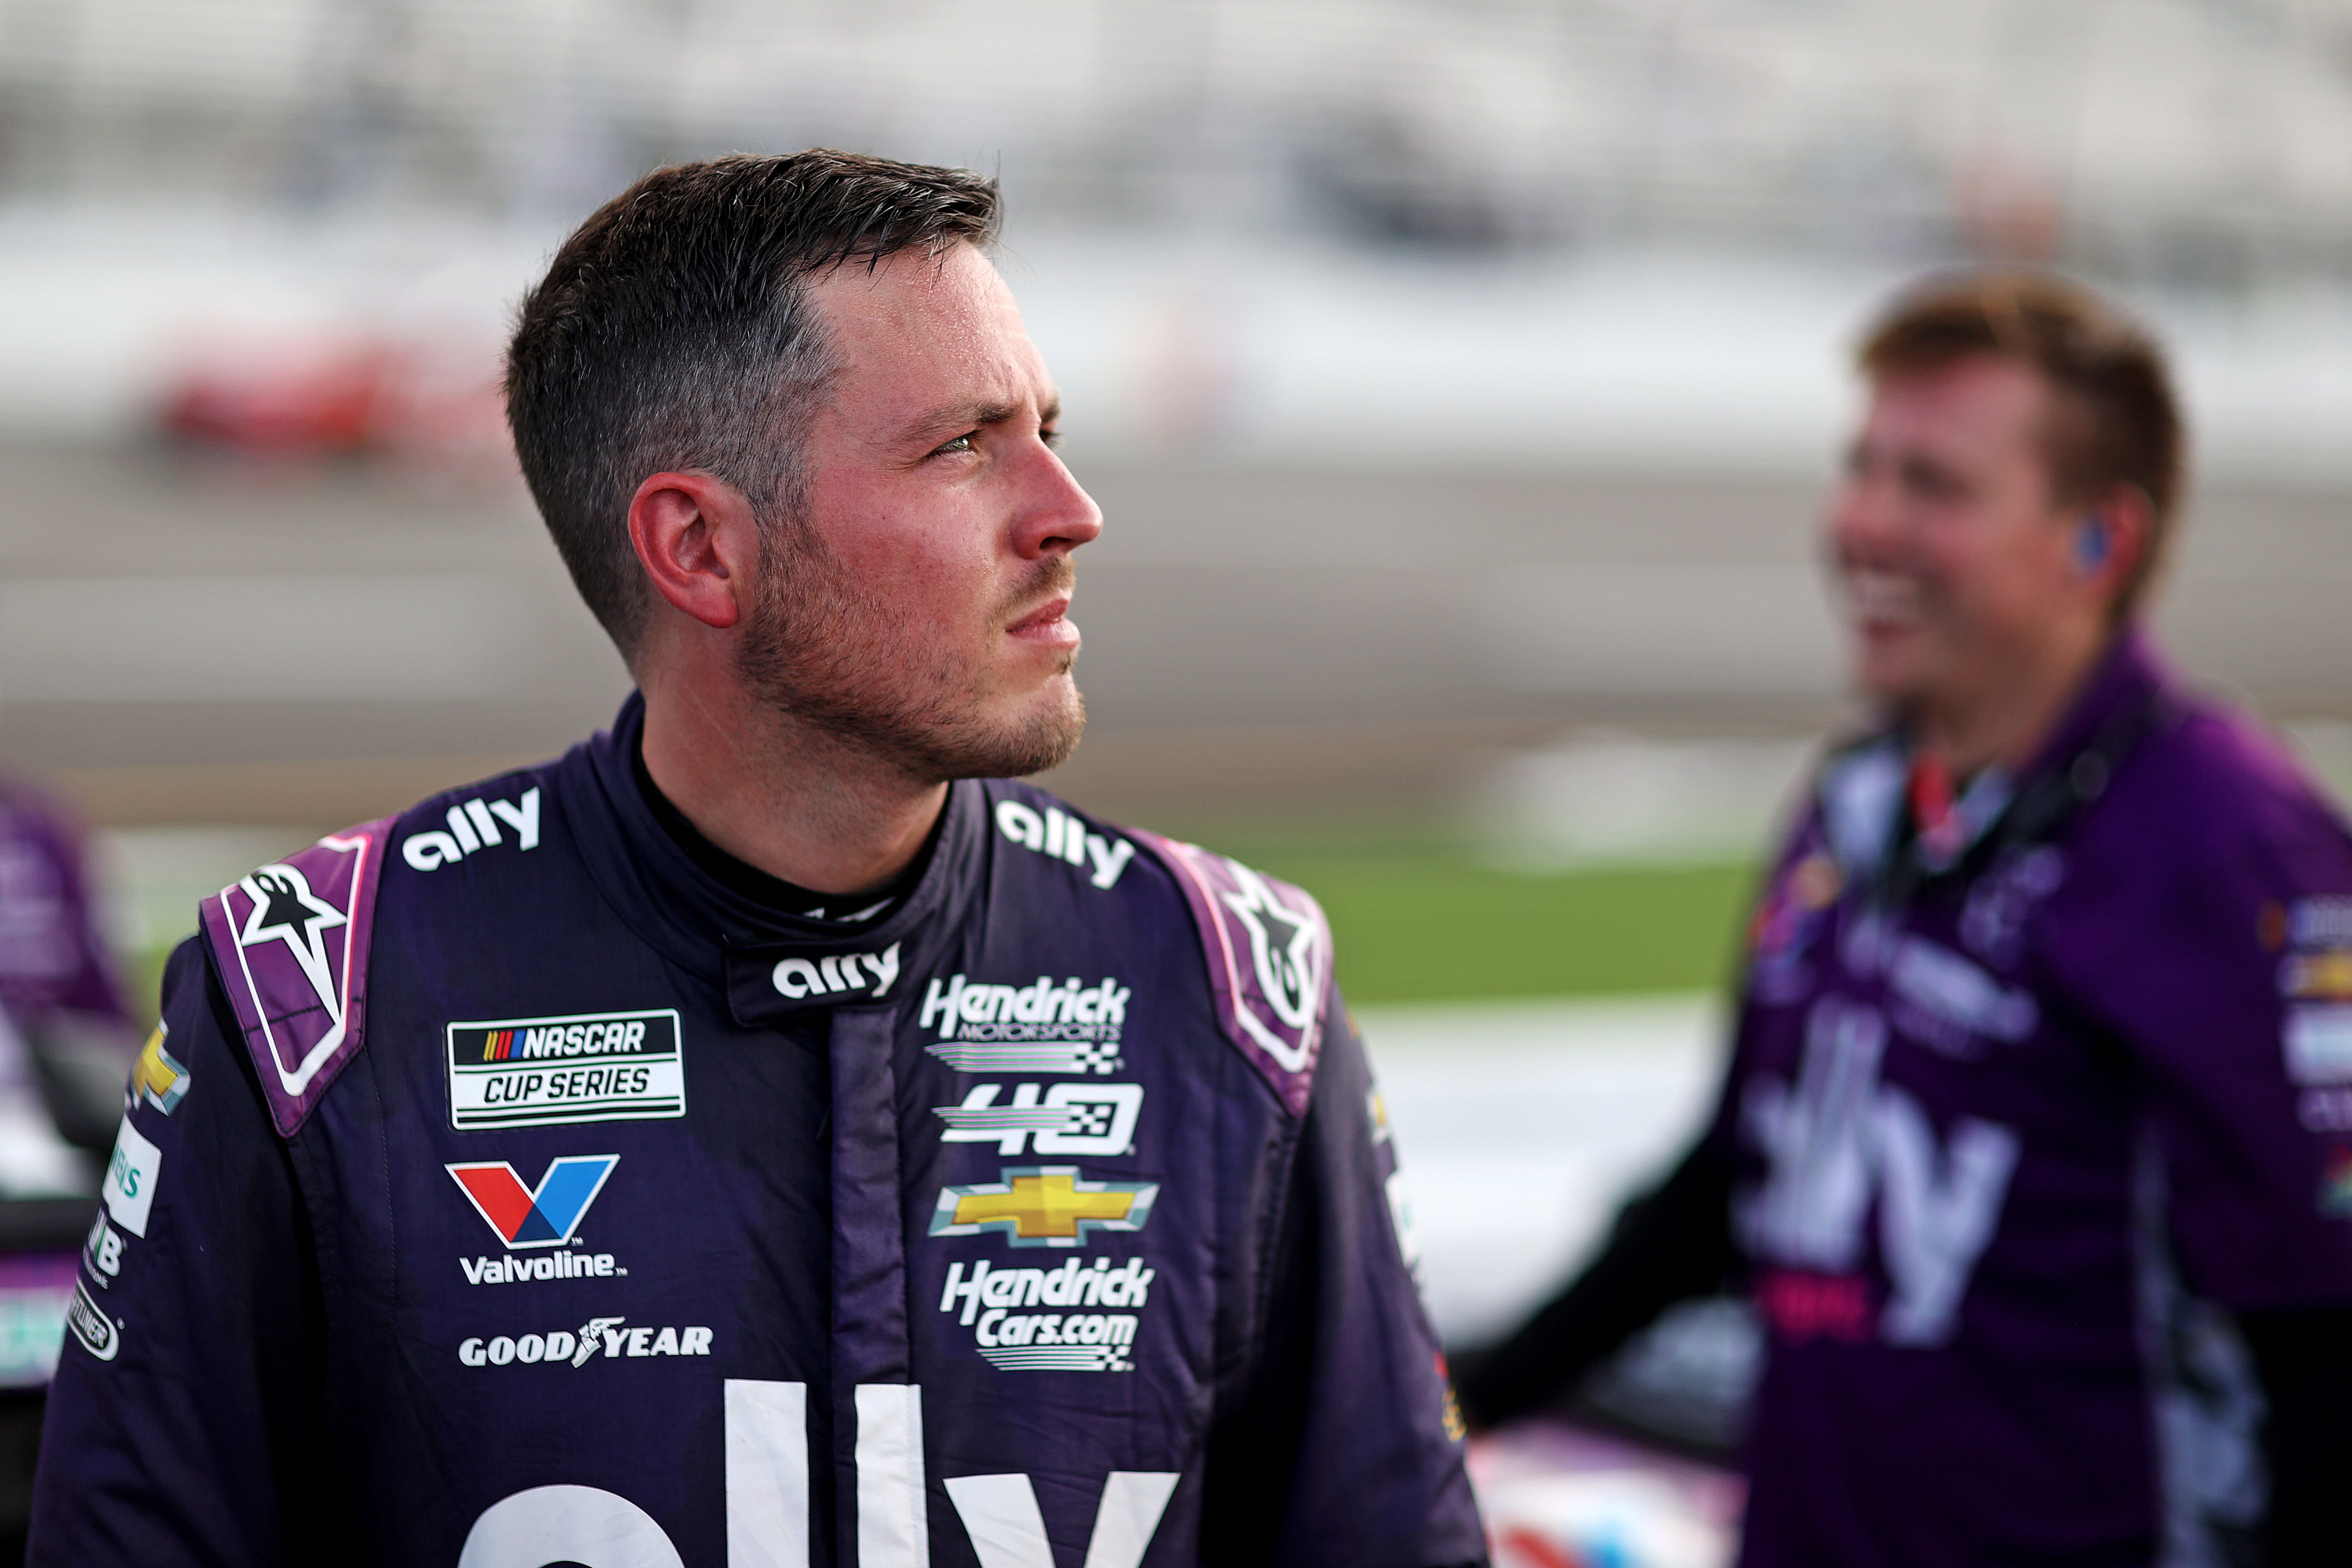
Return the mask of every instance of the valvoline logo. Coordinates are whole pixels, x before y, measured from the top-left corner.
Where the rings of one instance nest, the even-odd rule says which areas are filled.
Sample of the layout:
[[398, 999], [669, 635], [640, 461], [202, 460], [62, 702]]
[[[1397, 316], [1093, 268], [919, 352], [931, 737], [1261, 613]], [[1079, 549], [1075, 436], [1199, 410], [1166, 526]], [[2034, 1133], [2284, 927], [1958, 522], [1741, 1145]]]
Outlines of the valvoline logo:
[[510, 1248], [562, 1246], [568, 1241], [617, 1162], [617, 1154], [559, 1157], [549, 1163], [536, 1189], [526, 1189], [510, 1164], [505, 1162], [455, 1163], [445, 1166], [488, 1224]]

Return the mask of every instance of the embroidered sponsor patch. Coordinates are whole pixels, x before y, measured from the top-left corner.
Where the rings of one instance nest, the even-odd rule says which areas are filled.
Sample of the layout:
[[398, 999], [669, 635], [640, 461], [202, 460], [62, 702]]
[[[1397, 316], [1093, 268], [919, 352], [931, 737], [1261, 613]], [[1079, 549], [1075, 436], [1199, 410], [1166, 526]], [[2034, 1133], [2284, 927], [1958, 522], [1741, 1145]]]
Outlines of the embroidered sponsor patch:
[[960, 1106], [934, 1108], [934, 1113], [947, 1125], [940, 1137], [944, 1142], [997, 1142], [1000, 1155], [1020, 1156], [1033, 1136], [1036, 1154], [1115, 1156], [1129, 1153], [1145, 1096], [1143, 1085], [1088, 1083], [1042, 1085], [1032, 1083], [1015, 1085], [1009, 1103], [998, 1104], [1004, 1085], [984, 1084], [972, 1089]]
[[2352, 1218], [2352, 1150], [2339, 1145], [2332, 1150], [2329, 1155], [2318, 1198], [2318, 1209], [2326, 1216], [2336, 1218]]
[[1220, 1025], [1295, 1117], [1305, 1115], [1323, 1035], [1323, 1016], [1330, 967], [1330, 936], [1321, 908], [1302, 890], [1265, 879], [1247, 867], [1194, 846], [1147, 833], [1137, 834], [1176, 875], [1202, 938]]
[[1158, 1183], [1087, 1181], [1077, 1166], [1005, 1167], [1000, 1183], [944, 1186], [928, 1230], [930, 1236], [976, 1236], [992, 1230], [1003, 1234], [1012, 1247], [1070, 1248], [1083, 1246], [1095, 1231], [1133, 1232], [1144, 1229], [1159, 1190]]
[[2292, 1005], [2286, 1010], [2283, 1042], [2289, 1076], [2295, 1084], [2305, 1086], [2352, 1081], [2352, 1004]]
[[189, 1071], [164, 1048], [168, 1026], [159, 1021], [135, 1061], [130, 1080], [126, 1109], [142, 1100], [168, 1117], [186, 1095], [190, 1083]]
[[593, 1317], [575, 1331], [557, 1330], [515, 1336], [471, 1337], [461, 1342], [457, 1353], [461, 1363], [469, 1367], [537, 1363], [583, 1365], [595, 1357], [710, 1356], [715, 1331], [709, 1326], [625, 1327], [625, 1317]]
[[135, 1236], [144, 1237], [162, 1158], [162, 1149], [140, 1133], [126, 1114], [120, 1129], [101, 1188], [101, 1198], [113, 1221]]
[[68, 1331], [94, 1356], [102, 1362], [114, 1360], [120, 1349], [119, 1326], [93, 1300], [80, 1281], [77, 1281], [73, 1297], [65, 1313]]
[[617, 1163], [617, 1154], [559, 1157], [549, 1163], [536, 1189], [526, 1188], [509, 1162], [451, 1163], [445, 1167], [490, 1228], [510, 1247], [560, 1247], [568, 1242]]
[[975, 1263], [968, 1279], [962, 1262], [951, 1263], [939, 1309], [973, 1330], [976, 1352], [1001, 1371], [1129, 1371], [1139, 1318], [1156, 1271], [1132, 1257], [1120, 1266], [1100, 1257], [1087, 1268], [1074, 1258], [1057, 1268], [996, 1268], [984, 1259]]
[[448, 1024], [446, 1047], [451, 1125], [461, 1131], [684, 1116], [686, 1110], [679, 1016], [674, 1009]]
[[203, 927], [280, 1135], [293, 1136], [363, 1042], [369, 950], [375, 892], [389, 819], [381, 819], [321, 840], [284, 861], [263, 867], [205, 902]]

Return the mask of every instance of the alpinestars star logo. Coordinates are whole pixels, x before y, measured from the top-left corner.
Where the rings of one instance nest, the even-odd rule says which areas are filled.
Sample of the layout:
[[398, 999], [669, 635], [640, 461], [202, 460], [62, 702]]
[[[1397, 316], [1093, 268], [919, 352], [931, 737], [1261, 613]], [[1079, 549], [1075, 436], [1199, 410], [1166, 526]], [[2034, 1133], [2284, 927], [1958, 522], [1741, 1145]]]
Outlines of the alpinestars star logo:
[[250, 948], [270, 940], [282, 942], [295, 959], [323, 1005], [340, 1023], [341, 1007], [322, 933], [347, 923], [346, 915], [315, 895], [303, 873], [290, 865], [276, 864], [258, 868], [239, 884], [255, 904], [236, 939], [241, 947]]
[[1236, 864], [1233, 868], [1241, 891], [1223, 893], [1223, 900], [1248, 931], [1255, 972], [1265, 997], [1279, 1019], [1292, 1028], [1305, 1030], [1313, 1021], [1322, 985], [1315, 921], [1284, 907], [1265, 881], [1246, 868]]
[[536, 1189], [527, 1189], [507, 1162], [455, 1163], [445, 1166], [485, 1221], [509, 1248], [556, 1247], [567, 1243], [617, 1162], [617, 1154], [562, 1157], [551, 1162]]

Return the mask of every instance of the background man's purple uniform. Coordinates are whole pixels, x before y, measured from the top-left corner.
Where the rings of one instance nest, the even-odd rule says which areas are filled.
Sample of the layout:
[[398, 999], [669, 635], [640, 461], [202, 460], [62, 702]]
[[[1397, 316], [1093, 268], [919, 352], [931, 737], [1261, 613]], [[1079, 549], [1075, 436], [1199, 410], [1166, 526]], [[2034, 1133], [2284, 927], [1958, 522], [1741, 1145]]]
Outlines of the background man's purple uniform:
[[[2225, 1342], [2203, 1334], [2199, 1300], [2245, 1313], [2352, 1304], [2352, 844], [2340, 819], [2245, 727], [2171, 696], [2140, 642], [2126, 637], [2019, 787], [2020, 809], [2041, 779], [2069, 786], [2079, 805], [2047, 839], [2006, 845], [1966, 874], [1924, 879], [1906, 899], [1877, 900], [1890, 862], [1920, 852], [1902, 833], [1906, 758], [1891, 740], [1833, 759], [1769, 883], [1758, 915], [1736, 1053], [1712, 1137], [1738, 1162], [1731, 1220], [1769, 1342], [1748, 1448], [1753, 1487], [1744, 1561], [1751, 1568], [2011, 1563], [2148, 1564], [2159, 1553], [2168, 1462], [2178, 1511], [2242, 1522], [2261, 1508], [2261, 1483], [2226, 1438], [2252, 1417], [2221, 1387], [2241, 1370]], [[2205, 1382], [2202, 1405], [2166, 1390], [2183, 1373]]]
[[1329, 984], [1328, 935], [1311, 900], [1210, 855], [1100, 825], [1019, 784], [955, 784], [928, 862], [898, 908], [852, 926], [779, 915], [712, 879], [661, 826], [631, 772], [641, 709], [633, 700], [617, 729], [545, 767], [488, 782], [331, 839], [224, 892], [166, 979], [168, 1046], [186, 1077], [175, 1106], [134, 1105], [108, 1197], [115, 1268], [88, 1266], [43, 1456], [32, 1560], [65, 1563], [358, 1562], [497, 1568], [824, 1563], [1027, 1568], [1254, 1562], [1423, 1567], [1484, 1557], [1442, 1368], [1390, 1215], [1392, 1159], [1360, 1047]]
[[0, 1009], [21, 1028], [32, 1029], [55, 1014], [67, 1013], [126, 1023], [127, 1012], [99, 933], [79, 841], [55, 804], [20, 784], [0, 779]]

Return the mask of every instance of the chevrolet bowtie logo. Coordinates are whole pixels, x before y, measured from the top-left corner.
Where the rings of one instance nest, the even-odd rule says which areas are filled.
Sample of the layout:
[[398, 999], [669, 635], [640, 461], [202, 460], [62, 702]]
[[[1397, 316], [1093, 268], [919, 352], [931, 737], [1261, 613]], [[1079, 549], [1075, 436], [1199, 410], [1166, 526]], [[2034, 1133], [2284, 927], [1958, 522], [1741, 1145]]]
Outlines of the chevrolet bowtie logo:
[[1084, 1245], [1092, 1231], [1135, 1232], [1144, 1228], [1158, 1192], [1158, 1184], [1084, 1180], [1077, 1166], [1002, 1167], [1003, 1182], [943, 1187], [929, 1230], [931, 1236], [972, 1236], [993, 1230], [1003, 1233], [1013, 1247], [1073, 1247]]

